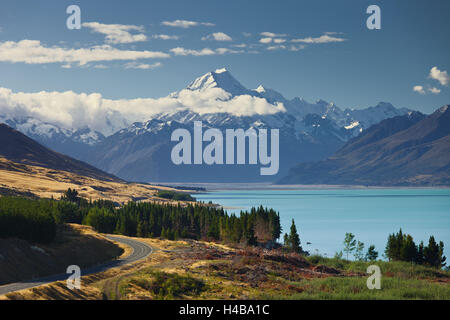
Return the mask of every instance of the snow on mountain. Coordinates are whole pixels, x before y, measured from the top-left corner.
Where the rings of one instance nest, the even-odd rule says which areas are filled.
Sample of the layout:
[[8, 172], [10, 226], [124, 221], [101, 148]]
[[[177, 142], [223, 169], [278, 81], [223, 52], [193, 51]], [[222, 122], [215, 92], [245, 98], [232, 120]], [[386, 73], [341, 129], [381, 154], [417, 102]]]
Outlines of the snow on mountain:
[[197, 91], [205, 91], [212, 88], [218, 88], [222, 89], [233, 96], [246, 95], [251, 95], [252, 92], [246, 88], [238, 81], [225, 68], [221, 68], [213, 72], [209, 72], [202, 76], [197, 78], [187, 86], [186, 90]]
[[[277, 112], [270, 114], [237, 115], [231, 110], [216, 111], [209, 113], [204, 111], [200, 113], [188, 108], [181, 110], [159, 113], [151, 118], [163, 121], [175, 121], [186, 124], [195, 121], [204, 121], [214, 126], [220, 127], [227, 126], [231, 127], [248, 128], [256, 122], [263, 126], [288, 130], [293, 130], [298, 138], [307, 139], [309, 135], [319, 134], [323, 136], [330, 134], [342, 141], [346, 141], [373, 125], [385, 119], [404, 114], [410, 110], [406, 109], [397, 109], [388, 103], [382, 102], [375, 106], [364, 109], [342, 109], [332, 103], [320, 99], [314, 103], [310, 103], [299, 97], [290, 100], [285, 98], [282, 94], [272, 89], [260, 85], [255, 89], [249, 90], [236, 80], [225, 67], [203, 75], [191, 82], [186, 89], [172, 93], [169, 97], [178, 98], [183, 91], [187, 90], [202, 94], [208, 94], [208, 90], [219, 89], [226, 93], [221, 99], [228, 100], [236, 97], [249, 96], [265, 100], [272, 105], [279, 103], [283, 105], [285, 112]], [[313, 118], [310, 114], [318, 116]]]
[[38, 140], [58, 140], [62, 141], [66, 140], [70, 140], [84, 144], [93, 145], [104, 139], [104, 135], [99, 132], [94, 131], [88, 128], [78, 130], [74, 130], [61, 128], [56, 125], [44, 122], [34, 118], [29, 117], [23, 118], [9, 118], [0, 116], [0, 122], [6, 123], [11, 127], [27, 135], [28, 136]]
[[[86, 103], [90, 103], [86, 109], [73, 114], [68, 114], [69, 121], [63, 125], [55, 121], [49, 121], [47, 115], [52, 112], [45, 111], [45, 120], [39, 119], [38, 113], [27, 116], [17, 116], [18, 111], [27, 110], [21, 107], [28, 100], [21, 100], [8, 90], [3, 90], [4, 100], [0, 99], [0, 120], [50, 148], [88, 162], [101, 168], [127, 179], [133, 179], [143, 174], [132, 163], [144, 163], [147, 158], [142, 158], [145, 152], [156, 167], [159, 155], [153, 154], [154, 146], [159, 145], [167, 150], [170, 143], [170, 131], [178, 127], [192, 128], [193, 121], [203, 121], [204, 125], [221, 129], [232, 128], [279, 128], [284, 169], [299, 161], [315, 161], [330, 155], [350, 139], [358, 135], [366, 129], [382, 120], [407, 113], [409, 109], [397, 109], [388, 103], [382, 102], [375, 106], [364, 109], [342, 109], [333, 103], [321, 100], [311, 103], [299, 97], [288, 99], [278, 92], [260, 84], [256, 89], [249, 90], [233, 77], [228, 70], [222, 68], [202, 75], [191, 82], [186, 88], [159, 99], [107, 100], [96, 94], [86, 96], [69, 93], [46, 93], [48, 99], [43, 101], [40, 106], [45, 107], [49, 100], [55, 107], [68, 101], [77, 101], [77, 109], [67, 107], [68, 111], [82, 109]], [[135, 156], [126, 156], [131, 148]], [[30, 94], [34, 101], [39, 98], [34, 94]], [[55, 102], [49, 95], [56, 95]], [[154, 177], [149, 173], [148, 180]], [[71, 123], [79, 126], [72, 128]], [[114, 158], [122, 159], [118, 163]], [[165, 172], [158, 173], [163, 177]], [[67, 106], [61, 106], [61, 110]]]

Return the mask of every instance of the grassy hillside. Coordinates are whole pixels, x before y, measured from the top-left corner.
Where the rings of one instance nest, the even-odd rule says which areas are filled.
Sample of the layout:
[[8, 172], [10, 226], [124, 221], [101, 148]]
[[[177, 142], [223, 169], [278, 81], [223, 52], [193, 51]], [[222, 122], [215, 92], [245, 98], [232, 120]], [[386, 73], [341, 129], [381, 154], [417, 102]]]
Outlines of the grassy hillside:
[[179, 202], [173, 200], [167, 199], [157, 196], [158, 191], [175, 191], [175, 189], [167, 187], [138, 183], [131, 183], [112, 181], [106, 181], [80, 175], [62, 170], [55, 170], [39, 166], [22, 164], [11, 161], [4, 158], [0, 157], [0, 195], [18, 195], [30, 197], [53, 198], [58, 199], [64, 191], [69, 188], [77, 190], [80, 196], [87, 199], [96, 200], [101, 199], [110, 200], [120, 204], [135, 200], [155, 201], [160, 203], [173, 202]]
[[106, 240], [89, 227], [72, 224], [68, 224], [58, 226], [55, 239], [51, 243], [43, 244], [38, 244], [15, 238], [4, 239], [0, 239], [0, 285], [65, 272], [68, 265], [76, 264], [81, 267], [95, 265], [99, 263], [111, 260], [122, 254], [124, 250], [118, 246]]

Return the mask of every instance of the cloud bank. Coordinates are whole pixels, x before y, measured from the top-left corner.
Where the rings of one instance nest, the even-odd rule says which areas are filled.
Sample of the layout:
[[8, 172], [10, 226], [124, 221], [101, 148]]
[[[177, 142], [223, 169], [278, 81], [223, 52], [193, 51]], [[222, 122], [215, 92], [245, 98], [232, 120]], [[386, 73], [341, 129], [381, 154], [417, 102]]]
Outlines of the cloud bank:
[[235, 50], [227, 48], [215, 48], [217, 49], [204, 48], [200, 50], [187, 49], [182, 47], [171, 48], [170, 50], [174, 55], [179, 56], [202, 56], [219, 55], [228, 54], [241, 53], [245, 51], [239, 50]]
[[329, 35], [332, 33], [328, 33], [318, 37], [309, 37], [296, 39], [292, 39], [291, 42], [296, 43], [318, 44], [325, 43], [338, 42], [342, 42], [347, 40], [348, 39], [337, 37], [336, 37]]
[[147, 98], [126, 99], [114, 100], [104, 98], [100, 93], [76, 93], [72, 91], [60, 92], [50, 92], [44, 91], [33, 93], [14, 92], [9, 89], [0, 87], [0, 116], [8, 118], [32, 117], [42, 121], [50, 123], [66, 129], [80, 129], [88, 127], [105, 135], [109, 135], [135, 122], [146, 121], [156, 114], [164, 112], [172, 112], [187, 109], [201, 114], [222, 112], [240, 116], [249, 116], [259, 114], [272, 114], [286, 111], [282, 103], [270, 104], [265, 99], [244, 95], [233, 97], [221, 88], [209, 88], [201, 91], [189, 90], [184, 89], [173, 95], [157, 99]]
[[115, 48], [109, 45], [103, 45], [77, 49], [69, 49], [55, 46], [49, 47], [43, 46], [39, 40], [22, 40], [18, 42], [12, 41], [0, 42], [0, 62], [4, 62], [34, 64], [59, 63], [77, 63], [81, 66], [91, 62], [122, 60], [132, 60], [156, 58], [167, 58], [171, 56], [167, 53], [155, 51], [145, 51], [123, 50]]
[[110, 24], [104, 24], [97, 22], [87, 22], [82, 24], [82, 26], [92, 29], [93, 32], [103, 34], [106, 36], [105, 39], [107, 43], [115, 44], [124, 43], [131, 43], [135, 42], [146, 41], [147, 39], [146, 35], [142, 33], [136, 34], [131, 34], [130, 31], [135, 31], [144, 32], [144, 28], [141, 26], [132, 25]]
[[215, 26], [215, 24], [207, 22], [200, 22], [185, 20], [175, 20], [173, 21], [163, 21], [161, 24], [165, 26], [176, 27], [187, 29], [188, 28], [196, 26]]

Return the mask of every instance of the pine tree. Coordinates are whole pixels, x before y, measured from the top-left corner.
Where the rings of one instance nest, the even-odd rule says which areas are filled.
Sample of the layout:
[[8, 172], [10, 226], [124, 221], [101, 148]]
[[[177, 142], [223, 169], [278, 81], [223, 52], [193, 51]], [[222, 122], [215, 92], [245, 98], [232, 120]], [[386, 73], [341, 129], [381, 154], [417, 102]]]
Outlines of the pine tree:
[[389, 261], [395, 261], [402, 260], [402, 256], [401, 252], [402, 248], [405, 238], [401, 229], [400, 229], [398, 233], [396, 234], [389, 235], [388, 240], [385, 251], [385, 254]]
[[299, 236], [297, 232], [297, 229], [295, 224], [294, 219], [292, 219], [292, 223], [291, 225], [289, 237], [289, 241], [290, 249], [294, 252], [301, 253], [302, 251], [301, 244]]
[[416, 261], [417, 255], [417, 248], [413, 240], [412, 236], [408, 234], [404, 236], [403, 242], [401, 243], [400, 252], [400, 260], [405, 261], [412, 262]]
[[375, 247], [376, 246], [372, 245], [371, 246], [370, 245], [366, 254], [365, 259], [368, 261], [375, 261], [378, 257], [378, 253], [379, 252], [375, 251]]
[[289, 238], [288, 234], [286, 232], [284, 235], [284, 246], [288, 248], [290, 247]]
[[357, 241], [357, 245], [356, 246], [354, 255], [355, 259], [355, 260], [362, 261], [364, 257], [363, 251], [364, 249], [364, 243]]
[[438, 245], [435, 240], [434, 236], [430, 236], [428, 246], [424, 248], [424, 256], [425, 264], [427, 264], [434, 267], [440, 268], [444, 267], [446, 263], [445, 262], [446, 258], [443, 254], [444, 245], [442, 241]]
[[424, 246], [423, 241], [421, 241], [417, 248], [417, 253], [415, 261], [416, 264], [424, 264], [425, 260], [424, 253]]
[[246, 234], [246, 239], [247, 245], [255, 245], [257, 244], [257, 240], [254, 233], [254, 228], [252, 223], [249, 223], [247, 227]]

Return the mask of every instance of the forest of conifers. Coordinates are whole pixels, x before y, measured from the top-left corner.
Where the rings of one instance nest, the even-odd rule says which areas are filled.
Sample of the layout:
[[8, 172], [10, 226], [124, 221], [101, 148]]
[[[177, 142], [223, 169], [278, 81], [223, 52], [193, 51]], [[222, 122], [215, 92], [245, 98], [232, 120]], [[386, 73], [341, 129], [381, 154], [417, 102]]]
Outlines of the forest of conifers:
[[96, 201], [92, 202], [76, 197], [71, 198], [66, 195], [63, 199], [58, 201], [50, 199], [28, 199], [17, 197], [0, 197], [0, 238], [6, 238], [15, 237], [34, 242], [50, 242], [55, 238], [57, 224], [66, 223], [80, 223], [92, 226], [96, 231], [104, 233], [115, 233], [129, 236], [148, 237], [160, 237], [168, 239], [188, 238], [248, 244], [252, 245], [261, 242], [275, 241], [281, 234], [281, 228], [279, 214], [272, 209], [260, 207], [243, 212], [239, 216], [227, 214], [223, 209], [211, 206], [197, 205], [176, 206], [143, 202], [130, 202], [119, 208], [115, 208], [113, 203], [109, 201]]

